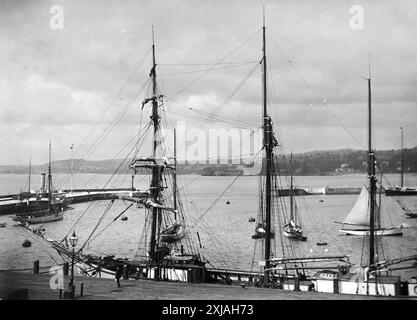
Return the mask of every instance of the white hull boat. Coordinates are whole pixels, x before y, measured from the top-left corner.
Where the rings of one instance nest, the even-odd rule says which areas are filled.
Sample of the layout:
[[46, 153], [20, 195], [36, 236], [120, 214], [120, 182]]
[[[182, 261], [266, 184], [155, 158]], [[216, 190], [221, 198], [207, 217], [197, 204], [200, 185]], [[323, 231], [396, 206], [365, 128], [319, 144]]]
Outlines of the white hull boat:
[[[379, 229], [375, 229], [374, 231], [374, 235], [379, 236], [393, 236], [402, 235], [403, 231], [402, 232], [402, 228], [398, 228], [394, 227], [394, 228]], [[349, 229], [341, 228], [343, 229], [339, 229], [339, 231], [348, 235], [365, 236], [369, 236], [370, 234], [370, 230], [368, 229]]]

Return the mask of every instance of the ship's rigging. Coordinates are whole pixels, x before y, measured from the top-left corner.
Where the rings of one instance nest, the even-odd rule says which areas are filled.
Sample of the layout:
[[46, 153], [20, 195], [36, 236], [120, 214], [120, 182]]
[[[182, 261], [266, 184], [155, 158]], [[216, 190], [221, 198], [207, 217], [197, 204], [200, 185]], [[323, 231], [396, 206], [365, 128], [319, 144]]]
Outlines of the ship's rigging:
[[[157, 81], [158, 66], [155, 55], [155, 44], [152, 45], [152, 66], [149, 77], [138, 91], [133, 96], [104, 133], [99, 137], [85, 155], [92, 153], [104, 140], [114, 127], [118, 124], [129, 108], [146, 89], [145, 98], [141, 104], [140, 127], [138, 132], [123, 148], [117, 155], [130, 149], [123, 161], [104, 186], [109, 184], [121, 168], [130, 162], [130, 166], [139, 179], [149, 182], [150, 187], [146, 191], [149, 195], [134, 201], [140, 212], [144, 214], [144, 224], [138, 248], [132, 260], [136, 263], [148, 262], [151, 266], [163, 263], [164, 258], [172, 256], [184, 256], [189, 252], [196, 252], [195, 262], [209, 263], [201, 251], [203, 247], [199, 234], [190, 229], [202, 221], [207, 209], [202, 215], [198, 213], [198, 205], [183, 203], [177, 187], [177, 160], [174, 147], [174, 157], [168, 148], [161, 148], [165, 140], [176, 141], [169, 136], [165, 137], [161, 136], [161, 127], [167, 124], [167, 113], [173, 112], [167, 106], [168, 100], [175, 103], [178, 96], [209, 72], [220, 69], [220, 67], [229, 56], [259, 33], [260, 29], [252, 36], [220, 61], [214, 64], [173, 95], [164, 95]], [[187, 113], [192, 118], [202, 120], [202, 115], [206, 116], [199, 125], [199, 129], [213, 121], [225, 124], [247, 126], [253, 124], [221, 116], [220, 112], [231, 100], [255, 71], [262, 66], [262, 111], [263, 146], [265, 174], [260, 174], [260, 196], [259, 211], [265, 234], [259, 241], [264, 261], [264, 285], [271, 281], [273, 270], [295, 271], [297, 275], [305, 271], [307, 263], [315, 259], [298, 260], [302, 248], [282, 236], [281, 228], [288, 220], [285, 200], [278, 194], [284, 183], [278, 177], [280, 163], [275, 161], [274, 149], [281, 150], [287, 163], [278, 125], [278, 119], [275, 108], [271, 108], [272, 118], [268, 112], [268, 96], [276, 105], [276, 96], [274, 98], [272, 81], [268, 75], [266, 48], [266, 29], [263, 25], [262, 32], [263, 42], [262, 59], [253, 65], [249, 63], [235, 63], [236, 67], [251, 65], [251, 68], [244, 78], [213, 112], [193, 115], [194, 111]], [[100, 230], [99, 228], [111, 210], [115, 201], [110, 201], [85, 242], [79, 249], [80, 254], [95, 239], [132, 207], [131, 203], [117, 212], [116, 217]], [[145, 136], [152, 131], [152, 142], [151, 155], [139, 156], [146, 141]], [[151, 106], [151, 120], [142, 128], [142, 115]], [[93, 201], [70, 229], [68, 233], [78, 226], [85, 213], [94, 206]], [[184, 212], [197, 213], [191, 223], [184, 218]], [[328, 256], [339, 261], [347, 262], [340, 257]], [[150, 173], [150, 180], [145, 180], [145, 173]], [[283, 268], [277, 268], [278, 264], [284, 264]], [[323, 262], [319, 256], [315, 261]], [[159, 273], [155, 271], [155, 277], [160, 277]], [[306, 245], [312, 250], [311, 244]], [[293, 177], [289, 183], [293, 184]]]

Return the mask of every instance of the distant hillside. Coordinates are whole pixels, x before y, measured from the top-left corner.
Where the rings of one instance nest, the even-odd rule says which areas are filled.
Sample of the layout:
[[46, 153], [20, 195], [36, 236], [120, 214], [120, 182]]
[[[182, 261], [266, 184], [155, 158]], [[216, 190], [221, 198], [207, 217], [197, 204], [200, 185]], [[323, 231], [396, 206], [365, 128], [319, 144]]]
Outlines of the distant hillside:
[[[342, 149], [336, 150], [312, 151], [293, 155], [293, 167], [296, 174], [307, 175], [366, 172], [367, 168], [367, 151], [361, 150]], [[80, 159], [74, 159], [73, 162], [74, 173], [95, 173], [112, 174], [119, 168], [118, 172], [129, 174], [132, 172], [128, 167], [129, 161], [124, 161], [120, 159], [112, 160], [91, 161]], [[380, 150], [375, 152], [379, 167], [386, 173], [391, 173], [400, 172], [401, 168], [401, 150]], [[233, 165], [210, 165], [202, 163], [203, 164], [178, 164], [178, 174], [202, 173], [207, 174], [214, 170], [223, 170], [234, 169]], [[406, 172], [417, 172], [417, 147], [409, 149], [404, 149], [405, 169]], [[71, 164], [71, 160], [60, 160], [52, 162], [52, 167], [53, 173], [70, 173]], [[2, 165], [0, 168], [0, 173], [28, 174], [28, 166]], [[288, 165], [284, 156], [276, 156], [275, 161], [277, 169], [283, 173], [289, 173]], [[48, 164], [32, 165], [32, 174], [39, 174], [48, 170]]]
[[[342, 150], [319, 151], [315, 151], [298, 154], [293, 155], [293, 169], [296, 174], [312, 174], [335, 173], [343, 173], [366, 172], [367, 168], [368, 155], [367, 151], [363, 150], [341, 149]], [[393, 173], [401, 171], [401, 150], [377, 150], [375, 153], [378, 165], [384, 173]], [[409, 149], [404, 149], [404, 154], [405, 172], [417, 172], [417, 147]], [[277, 157], [280, 172], [288, 172], [288, 167], [283, 160], [284, 157]]]

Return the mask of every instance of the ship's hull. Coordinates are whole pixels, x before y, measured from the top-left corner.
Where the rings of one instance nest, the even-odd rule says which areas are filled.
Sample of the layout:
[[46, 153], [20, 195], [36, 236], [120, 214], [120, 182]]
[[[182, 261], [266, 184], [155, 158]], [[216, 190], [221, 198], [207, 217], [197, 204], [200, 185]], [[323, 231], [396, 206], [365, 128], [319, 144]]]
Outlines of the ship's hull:
[[385, 195], [388, 196], [416, 196], [417, 194], [417, 189], [413, 188], [388, 188], [390, 189], [385, 189]]
[[307, 239], [308, 238], [299, 233], [295, 232], [288, 231], [284, 230], [284, 235], [288, 238], [301, 241], [306, 241]]
[[60, 211], [60, 212], [35, 216], [30, 216], [18, 218], [17, 221], [24, 223], [26, 222], [31, 225], [36, 224], [44, 223], [62, 220], [63, 218], [63, 211]]
[[307, 239], [307, 237], [303, 236], [302, 231], [301, 233], [301, 228], [297, 227], [296, 226], [296, 230], [291, 224], [287, 224], [284, 228], [283, 230], [284, 236], [286, 236], [288, 238], [301, 241], [306, 241]]
[[[49, 199], [45, 197], [38, 198], [34, 197], [22, 199], [19, 195], [15, 195], [10, 198], [0, 201], [0, 215], [15, 214], [19, 216], [24, 215], [34, 214], [44, 210], [49, 209], [50, 205], [49, 203]], [[65, 209], [68, 205], [66, 198], [60, 197], [54, 197], [51, 201], [51, 205], [53, 210], [63, 208]]]
[[[374, 231], [374, 235], [377, 236], [397, 236], [402, 235], [402, 228], [388, 228], [384, 229], [375, 229]], [[368, 229], [347, 229], [341, 228], [343, 229], [339, 229], [339, 231], [348, 235], [365, 236], [369, 236], [370, 234], [370, 230]]]

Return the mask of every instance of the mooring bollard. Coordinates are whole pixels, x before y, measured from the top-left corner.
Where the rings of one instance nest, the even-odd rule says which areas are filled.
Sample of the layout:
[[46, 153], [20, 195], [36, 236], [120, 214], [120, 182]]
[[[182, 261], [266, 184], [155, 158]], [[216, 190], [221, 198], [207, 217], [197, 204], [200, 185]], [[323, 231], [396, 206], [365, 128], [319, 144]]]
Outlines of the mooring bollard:
[[123, 279], [126, 280], [128, 279], [128, 269], [126, 264], [124, 264], [123, 267]]
[[39, 274], [39, 260], [35, 260], [37, 261], [34, 261], [33, 273], [35, 274]]
[[298, 276], [294, 278], [294, 291], [300, 291], [300, 280]]
[[80, 289], [80, 295], [82, 298], [83, 294], [84, 284], [82, 283], [81, 282]]

